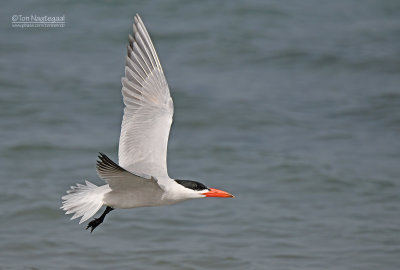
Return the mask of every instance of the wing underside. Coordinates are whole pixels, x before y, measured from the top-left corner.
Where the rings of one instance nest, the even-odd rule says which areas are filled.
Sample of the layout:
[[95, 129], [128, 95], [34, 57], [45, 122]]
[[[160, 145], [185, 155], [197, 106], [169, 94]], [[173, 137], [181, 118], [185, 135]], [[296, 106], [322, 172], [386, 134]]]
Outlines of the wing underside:
[[125, 105], [119, 145], [119, 164], [128, 170], [149, 175], [165, 177], [168, 176], [166, 159], [167, 155], [167, 147], [170, 128], [172, 122], [173, 110], [173, 104], [165, 77], [158, 57], [149, 35], [139, 15], [136, 15], [133, 27], [133, 35], [129, 36], [128, 54], [126, 58], [125, 75], [122, 79], [122, 90], [123, 100]]

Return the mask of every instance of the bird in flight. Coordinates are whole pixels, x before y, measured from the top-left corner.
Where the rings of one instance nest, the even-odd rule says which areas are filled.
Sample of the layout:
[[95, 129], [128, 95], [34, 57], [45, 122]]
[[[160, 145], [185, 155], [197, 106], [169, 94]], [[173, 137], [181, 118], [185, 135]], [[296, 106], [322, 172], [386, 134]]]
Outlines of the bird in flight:
[[129, 35], [129, 44], [127, 48], [125, 75], [122, 79], [122, 94], [125, 107], [122, 121], [118, 152], [119, 165], [102, 153], [99, 154], [97, 164], [97, 173], [107, 184], [98, 186], [88, 181], [83, 184], [77, 184], [67, 191], [67, 195], [63, 196], [61, 208], [68, 214], [73, 214], [72, 219], [82, 217], [79, 223], [83, 223], [96, 214], [102, 206], [107, 206], [101, 216], [89, 222], [86, 229], [90, 228], [91, 232], [104, 221], [105, 216], [116, 208], [122, 209], [151, 206], [158, 206], [174, 204], [189, 199], [209, 197], [235, 197], [228, 192], [208, 187], [198, 181], [172, 179], [168, 176], [167, 167], [167, 147], [174, 107], [166, 79], [154, 46], [140, 16], [135, 14], [133, 28], [133, 35]]

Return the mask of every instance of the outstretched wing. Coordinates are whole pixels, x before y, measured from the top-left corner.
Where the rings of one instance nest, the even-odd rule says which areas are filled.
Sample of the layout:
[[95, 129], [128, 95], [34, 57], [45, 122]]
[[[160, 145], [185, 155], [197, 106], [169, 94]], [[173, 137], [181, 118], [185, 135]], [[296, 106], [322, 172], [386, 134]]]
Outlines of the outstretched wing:
[[138, 13], [134, 18], [133, 31], [133, 36], [129, 36], [128, 54], [126, 58], [125, 75], [122, 79], [122, 89], [123, 101], [125, 105], [119, 144], [119, 165], [128, 170], [156, 177], [168, 177], [166, 157], [167, 157], [167, 148], [168, 140], [173, 113], [173, 103], [165, 77], [158, 57], [149, 35]]
[[[100, 153], [97, 163], [97, 172], [100, 177], [107, 182], [112, 192], [107, 193], [105, 199], [108, 205], [112, 206], [116, 205], [120, 208], [126, 208], [150, 205], [153, 203], [154, 198], [161, 197], [161, 195], [164, 191], [160, 186], [155, 178], [147, 175], [137, 175], [126, 170], [119, 166], [104, 154]], [[117, 194], [119, 196], [111, 196]]]
[[121, 191], [119, 190], [124, 190], [125, 187], [129, 185], [131, 187], [136, 188], [140, 188], [144, 183], [151, 182], [157, 185], [157, 180], [150, 176], [146, 175], [140, 175], [132, 173], [119, 166], [104, 154], [99, 152], [98, 160], [96, 166], [97, 172], [100, 178], [107, 182], [112, 190]]

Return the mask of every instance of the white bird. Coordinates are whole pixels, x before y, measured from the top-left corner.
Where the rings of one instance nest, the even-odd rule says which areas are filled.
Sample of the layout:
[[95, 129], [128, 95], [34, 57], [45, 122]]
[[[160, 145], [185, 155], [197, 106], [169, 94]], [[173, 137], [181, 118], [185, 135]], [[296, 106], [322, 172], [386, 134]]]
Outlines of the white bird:
[[229, 193], [218, 189], [210, 188], [199, 182], [187, 180], [176, 180], [169, 178], [167, 170], [167, 145], [173, 114], [173, 103], [163, 71], [155, 49], [148, 33], [139, 15], [135, 14], [133, 28], [133, 36], [129, 35], [129, 42], [125, 68], [125, 75], [122, 79], [122, 89], [123, 101], [125, 105], [119, 144], [119, 166], [101, 152], [97, 164], [97, 174], [108, 184], [101, 186], [97, 186], [86, 180], [86, 185], [78, 184], [72, 187], [62, 199], [62, 209], [68, 214], [74, 214], [71, 219], [82, 217], [79, 223], [84, 222], [96, 214], [102, 206], [107, 207], [101, 216], [89, 222], [86, 229], [91, 228], [91, 232], [102, 223], [106, 215], [115, 208], [131, 208], [174, 204], [189, 199], [208, 197], [235, 197]]

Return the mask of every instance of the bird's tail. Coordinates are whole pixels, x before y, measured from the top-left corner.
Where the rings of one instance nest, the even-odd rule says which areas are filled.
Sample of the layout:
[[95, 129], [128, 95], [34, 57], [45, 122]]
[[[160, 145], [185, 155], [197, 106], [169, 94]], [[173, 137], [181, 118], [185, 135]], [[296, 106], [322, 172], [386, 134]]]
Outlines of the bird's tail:
[[71, 190], [68, 190], [66, 195], [62, 197], [62, 202], [63, 206], [59, 208], [67, 212], [64, 214], [70, 214], [74, 213], [71, 220], [82, 216], [82, 217], [79, 223], [81, 223], [87, 220], [93, 216], [102, 207], [104, 194], [109, 191], [108, 185], [101, 186], [99, 187], [88, 181], [85, 181], [87, 185], [81, 184], [76, 184], [76, 186], [71, 186]]

